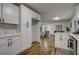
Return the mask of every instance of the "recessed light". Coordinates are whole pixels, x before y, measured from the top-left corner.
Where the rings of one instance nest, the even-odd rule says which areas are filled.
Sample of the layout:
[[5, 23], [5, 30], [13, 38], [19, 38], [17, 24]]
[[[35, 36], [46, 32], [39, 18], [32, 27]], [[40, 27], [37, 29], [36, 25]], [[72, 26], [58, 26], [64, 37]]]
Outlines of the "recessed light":
[[61, 17], [57, 17], [53, 18], [53, 20], [59, 20], [60, 18]]

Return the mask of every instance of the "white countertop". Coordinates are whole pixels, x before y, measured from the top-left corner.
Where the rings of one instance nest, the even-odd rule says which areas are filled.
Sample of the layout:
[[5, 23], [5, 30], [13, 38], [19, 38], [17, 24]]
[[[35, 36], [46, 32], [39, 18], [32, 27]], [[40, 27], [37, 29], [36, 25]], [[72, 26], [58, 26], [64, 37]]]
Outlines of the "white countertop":
[[79, 41], [79, 34], [75, 34], [71, 33], [69, 34], [75, 38], [75, 39]]
[[54, 34], [68, 34], [73, 37], [77, 40], [79, 41], [79, 34], [75, 34], [66, 32], [58, 32]]
[[15, 36], [19, 36], [21, 34], [17, 33], [15, 34], [10, 34], [0, 35], [0, 38], [11, 37]]

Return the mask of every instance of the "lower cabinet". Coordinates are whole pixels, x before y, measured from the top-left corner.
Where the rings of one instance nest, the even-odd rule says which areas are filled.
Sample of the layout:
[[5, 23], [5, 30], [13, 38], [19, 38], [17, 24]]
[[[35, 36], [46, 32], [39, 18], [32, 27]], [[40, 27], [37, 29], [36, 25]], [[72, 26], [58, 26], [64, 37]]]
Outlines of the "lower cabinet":
[[55, 36], [55, 47], [65, 49], [69, 50], [68, 47], [68, 41], [69, 37], [68, 33], [56, 33]]
[[5, 40], [8, 38], [0, 38], [0, 55], [8, 55], [9, 53], [9, 49], [7, 48], [9, 48], [8, 44], [8, 40]]
[[21, 41], [19, 37], [13, 37], [12, 40], [12, 46], [10, 47], [11, 49], [11, 54], [14, 55], [19, 53], [20, 51], [21, 53], [22, 46]]
[[77, 39], [77, 55], [79, 55], [79, 41]]
[[21, 53], [21, 47], [22, 49], [21, 44], [21, 40], [19, 36], [17, 36], [15, 37], [3, 38], [0, 39], [0, 55], [14, 55], [19, 53], [20, 51]]
[[9, 54], [8, 45], [0, 45], [0, 55], [8, 55]]

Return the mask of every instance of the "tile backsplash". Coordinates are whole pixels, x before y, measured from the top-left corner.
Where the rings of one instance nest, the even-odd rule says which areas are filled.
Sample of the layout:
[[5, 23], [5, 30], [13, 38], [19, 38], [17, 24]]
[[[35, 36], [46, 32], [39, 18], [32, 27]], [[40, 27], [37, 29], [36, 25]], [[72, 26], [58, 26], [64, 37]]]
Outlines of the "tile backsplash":
[[18, 26], [17, 25], [7, 24], [0, 24], [0, 35], [10, 35], [18, 33], [18, 28], [17, 30]]

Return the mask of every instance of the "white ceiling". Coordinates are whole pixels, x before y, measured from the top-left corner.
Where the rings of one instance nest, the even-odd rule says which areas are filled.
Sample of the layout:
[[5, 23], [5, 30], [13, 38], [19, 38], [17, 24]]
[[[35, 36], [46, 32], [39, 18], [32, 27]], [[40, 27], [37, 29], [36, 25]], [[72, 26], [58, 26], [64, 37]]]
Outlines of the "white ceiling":
[[43, 18], [41, 20], [45, 22], [45, 21], [48, 22], [55, 22], [55, 20], [51, 19], [55, 17], [59, 17], [62, 18], [58, 21], [70, 20], [73, 15], [75, 14], [76, 4], [72, 3], [28, 3], [27, 5], [41, 14], [41, 18]]

